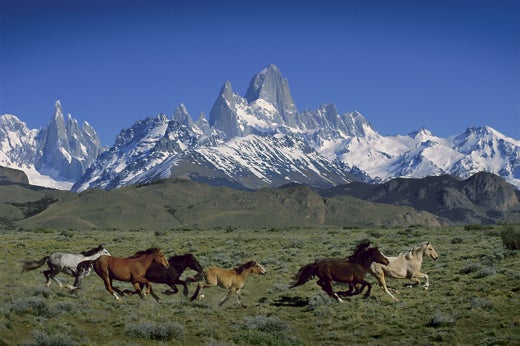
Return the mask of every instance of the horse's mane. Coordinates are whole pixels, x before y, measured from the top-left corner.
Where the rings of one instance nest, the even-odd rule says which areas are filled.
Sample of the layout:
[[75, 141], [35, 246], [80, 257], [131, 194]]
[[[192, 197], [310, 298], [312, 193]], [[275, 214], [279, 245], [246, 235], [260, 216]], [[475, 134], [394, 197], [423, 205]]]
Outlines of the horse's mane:
[[252, 260], [243, 264], [236, 268], [235, 267], [235, 272], [236, 270], [237, 274], [241, 274], [243, 271], [256, 265], [256, 262]]
[[154, 248], [149, 248], [149, 249], [136, 252], [135, 254], [129, 257], [126, 257], [129, 259], [141, 257], [141, 256], [155, 253], [159, 251], [160, 251], [160, 249], [156, 247], [152, 247]]
[[351, 262], [355, 262], [362, 258], [362, 257], [369, 249], [370, 242], [368, 241], [361, 241], [356, 247], [353, 254], [352, 255], [347, 257], [347, 260]]
[[416, 252], [420, 249], [429, 244], [429, 242], [425, 242], [418, 244], [409, 249], [404, 253], [401, 254], [407, 259], [411, 259], [412, 256], [415, 256]]
[[86, 257], [91, 256], [97, 253], [103, 249], [103, 245], [102, 244], [97, 247], [90, 250], [85, 251], [81, 252], [81, 256], [82, 255]]

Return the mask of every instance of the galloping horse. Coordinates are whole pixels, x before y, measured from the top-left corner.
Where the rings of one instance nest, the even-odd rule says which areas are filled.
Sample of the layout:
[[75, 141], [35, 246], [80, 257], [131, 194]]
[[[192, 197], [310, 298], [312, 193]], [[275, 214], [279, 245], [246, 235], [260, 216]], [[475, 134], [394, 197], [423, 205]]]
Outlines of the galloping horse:
[[197, 281], [193, 278], [187, 278], [186, 281], [180, 280], [180, 276], [186, 268], [190, 268], [198, 273], [198, 275], [202, 275], [203, 271], [202, 267], [192, 254], [186, 254], [169, 257], [168, 261], [170, 265], [167, 269], [159, 264], [152, 263], [146, 272], [145, 278], [154, 283], [168, 284], [174, 291], [167, 291], [166, 294], [174, 294], [178, 293], [178, 288], [174, 285], [179, 284], [183, 285], [183, 292], [184, 296], [188, 296], [188, 291], [187, 282]]
[[[368, 287], [364, 297], [369, 297], [371, 290], [371, 284], [364, 279], [372, 263], [376, 262], [384, 264], [388, 264], [389, 260], [381, 253], [377, 247], [368, 248], [368, 243], [361, 243], [356, 249], [355, 254], [344, 259], [336, 258], [326, 258], [317, 260], [300, 268], [295, 278], [296, 282], [291, 285], [291, 288], [302, 285], [308, 281], [313, 277], [318, 276], [317, 284], [330, 296], [340, 302], [344, 301], [340, 297], [338, 293], [333, 291], [332, 282], [349, 283], [350, 288], [348, 292], [344, 292], [344, 295], [353, 295], [360, 294], [366, 286]], [[361, 284], [361, 286], [352, 294], [353, 287], [357, 284]]]
[[224, 269], [217, 267], [209, 267], [203, 274], [205, 279], [205, 283], [199, 283], [195, 292], [190, 301], [203, 298], [202, 289], [206, 287], [218, 286], [229, 290], [228, 294], [220, 301], [219, 305], [224, 304], [230, 297], [234, 293], [236, 293], [238, 302], [243, 308], [247, 307], [241, 302], [240, 290], [244, 287], [246, 278], [251, 274], [256, 274], [265, 275], [266, 271], [260, 264], [254, 261], [249, 261], [234, 269]]
[[[145, 277], [146, 271], [152, 263], [158, 263], [165, 267], [170, 265], [159, 248], [150, 248], [146, 250], [136, 252], [133, 256], [126, 258], [107, 256], [102, 256], [94, 261], [94, 269], [99, 276], [104, 281], [106, 290], [114, 296], [116, 300], [120, 299], [117, 293], [124, 295], [127, 291], [120, 291], [112, 286], [112, 280], [131, 282], [136, 290], [130, 293], [137, 293], [143, 298], [146, 294], [151, 293], [151, 284]], [[146, 285], [146, 292], [142, 292], [140, 284]], [[158, 297], [152, 294], [152, 296], [158, 301]]]
[[47, 288], [54, 280], [60, 288], [64, 285], [57, 279], [55, 277], [58, 273], [62, 272], [68, 275], [76, 277], [73, 285], [67, 285], [68, 288], [72, 290], [80, 288], [81, 284], [82, 278], [90, 273], [90, 270], [78, 272], [77, 268], [79, 263], [83, 261], [94, 260], [103, 255], [110, 256], [110, 253], [105, 249], [103, 245], [99, 245], [99, 246], [90, 250], [75, 254], [56, 252], [44, 257], [38, 261], [26, 260], [24, 262], [22, 272], [24, 272], [36, 269], [47, 263], [49, 269], [43, 272], [47, 280], [46, 284]]
[[385, 266], [375, 263], [371, 265], [370, 270], [371, 275], [375, 277], [386, 293], [390, 295], [394, 300], [399, 300], [391, 294], [386, 284], [385, 277], [398, 278], [404, 279], [405, 278], [415, 281], [411, 285], [416, 286], [420, 284], [420, 278], [425, 278], [424, 290], [429, 289], [429, 279], [428, 275], [420, 272], [423, 258], [425, 255], [431, 257], [434, 261], [440, 256], [429, 242], [424, 242], [413, 247], [407, 251], [398, 255], [397, 257], [388, 257], [390, 263]]

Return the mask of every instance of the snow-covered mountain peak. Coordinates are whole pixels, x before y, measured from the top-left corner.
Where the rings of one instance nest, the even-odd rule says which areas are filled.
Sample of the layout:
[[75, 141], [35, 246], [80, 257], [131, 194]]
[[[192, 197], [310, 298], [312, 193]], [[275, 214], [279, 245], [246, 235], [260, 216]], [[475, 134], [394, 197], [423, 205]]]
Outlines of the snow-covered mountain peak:
[[272, 64], [253, 77], [246, 92], [245, 98], [249, 104], [259, 99], [262, 99], [273, 106], [277, 111], [283, 123], [293, 127], [298, 127], [294, 117], [298, 112], [290, 91], [288, 81], [282, 77], [280, 70], [277, 66]]

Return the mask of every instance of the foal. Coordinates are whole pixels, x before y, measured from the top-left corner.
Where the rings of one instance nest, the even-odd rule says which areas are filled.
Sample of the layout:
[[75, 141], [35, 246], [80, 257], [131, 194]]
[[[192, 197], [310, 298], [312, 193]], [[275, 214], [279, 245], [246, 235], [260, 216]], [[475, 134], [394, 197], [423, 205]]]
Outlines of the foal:
[[246, 278], [251, 274], [258, 274], [265, 275], [266, 271], [260, 264], [254, 261], [249, 261], [234, 269], [229, 270], [216, 267], [209, 267], [204, 273], [205, 283], [199, 283], [195, 292], [190, 301], [203, 298], [202, 289], [206, 287], [218, 286], [229, 290], [228, 294], [220, 301], [219, 306], [225, 303], [233, 293], [236, 293], [238, 302], [243, 308], [247, 307], [241, 302], [240, 290], [244, 287]]

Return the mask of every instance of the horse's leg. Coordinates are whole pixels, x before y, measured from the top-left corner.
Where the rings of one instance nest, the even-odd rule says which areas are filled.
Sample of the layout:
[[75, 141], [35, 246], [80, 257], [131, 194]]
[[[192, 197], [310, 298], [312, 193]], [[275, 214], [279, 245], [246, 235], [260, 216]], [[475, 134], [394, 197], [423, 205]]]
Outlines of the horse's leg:
[[49, 265], [50, 270], [44, 271], [44, 274], [47, 280], [46, 285], [48, 288], [50, 285], [52, 280], [58, 284], [59, 288], [63, 288], [63, 284], [57, 279], [55, 277], [61, 270], [62, 269], [52, 265]]
[[192, 301], [197, 299], [200, 300], [203, 298], [204, 298], [204, 294], [202, 292], [203, 288], [206, 287], [212, 287], [213, 285], [205, 283], [199, 283], [196, 290], [194, 294], [191, 298], [191, 302]]
[[333, 290], [332, 284], [331, 281], [321, 279], [317, 282], [328, 295], [334, 298], [339, 302], [343, 302], [343, 301]]
[[386, 293], [392, 297], [392, 299], [396, 300], [400, 300], [394, 296], [389, 290], [386, 283], [384, 271], [380, 268], [377, 268], [376, 272], [371, 269], [370, 270], [371, 275], [378, 281], [379, 285]]
[[67, 289], [68, 288], [72, 291], [74, 291], [81, 288], [81, 286], [82, 280], [84, 276], [82, 275], [77, 275], [76, 277], [75, 275], [75, 280], [73, 285], [67, 285]]
[[183, 287], [183, 295], [187, 297], [189, 293], [188, 289], [187, 282], [182, 280], [177, 280], [176, 282], [177, 284], [181, 284]]
[[420, 285], [421, 282], [419, 278], [423, 278], [425, 279], [425, 283], [423, 287], [424, 290], [428, 290], [429, 288], [430, 282], [429, 284], [429, 279], [428, 275], [420, 272], [415, 272], [412, 278], [413, 282], [414, 280], [413, 286], [417, 286]]
[[[111, 294], [113, 295], [116, 300], [119, 300], [119, 296], [118, 295], [114, 289], [112, 285], [112, 279], [110, 278], [109, 277], [107, 273], [103, 273], [106, 274], [102, 278], [104, 282], [106, 290]], [[121, 295], [121, 292], [120, 293]]]
[[367, 287], [367, 290], [364, 295], [364, 298], [366, 298], [370, 296], [371, 290], [372, 285], [367, 281], [363, 280], [358, 281], [361, 283], [361, 288], [360, 288], [358, 293], [355, 294], [359, 294], [363, 291], [364, 287]]
[[[232, 287], [229, 290], [227, 295], [219, 302], [219, 306], [223, 305], [230, 297], [232, 294], [236, 292], [236, 289]], [[240, 299], [239, 300], [239, 304], [241, 304]]]
[[151, 285], [150, 286], [150, 294], [159, 304], [160, 300], [160, 299], [154, 292]]
[[245, 304], [244, 305], [241, 299], [241, 293], [240, 289], [237, 289], [236, 291], [237, 299], [238, 303], [244, 308], [248, 308], [247, 307]]

